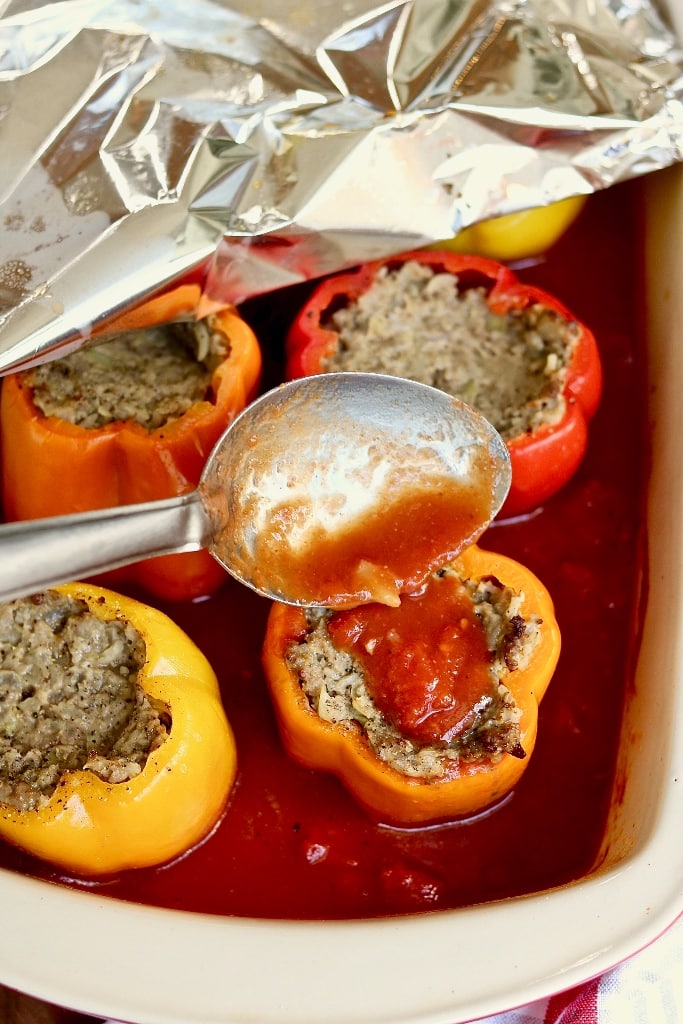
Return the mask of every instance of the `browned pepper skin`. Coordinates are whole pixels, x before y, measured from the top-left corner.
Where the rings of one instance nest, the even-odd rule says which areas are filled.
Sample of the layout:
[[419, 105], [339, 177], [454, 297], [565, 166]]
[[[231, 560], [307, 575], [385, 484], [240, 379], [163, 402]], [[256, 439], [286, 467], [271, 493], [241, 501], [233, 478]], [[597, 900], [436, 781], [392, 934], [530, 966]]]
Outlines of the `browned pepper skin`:
[[[214, 324], [229, 340], [229, 353], [213, 374], [210, 400], [198, 401], [181, 417], [150, 433], [134, 421], [120, 421], [95, 429], [88, 429], [42, 413], [35, 405], [27, 373], [17, 373], [4, 378], [0, 395], [0, 437], [2, 441], [2, 484], [4, 513], [7, 520], [24, 520], [163, 499], [192, 491], [198, 483], [205, 461], [224, 429], [257, 393], [262, 364], [260, 347], [253, 331], [232, 307], [214, 314]], [[154, 595], [169, 600], [186, 600], [205, 596], [216, 590], [226, 578], [224, 570], [207, 551], [202, 550], [144, 560], [99, 578], [113, 587], [132, 582]], [[181, 286], [169, 294], [156, 299], [110, 325], [112, 330], [129, 330], [166, 321], [192, 310], [199, 294], [199, 287]]]

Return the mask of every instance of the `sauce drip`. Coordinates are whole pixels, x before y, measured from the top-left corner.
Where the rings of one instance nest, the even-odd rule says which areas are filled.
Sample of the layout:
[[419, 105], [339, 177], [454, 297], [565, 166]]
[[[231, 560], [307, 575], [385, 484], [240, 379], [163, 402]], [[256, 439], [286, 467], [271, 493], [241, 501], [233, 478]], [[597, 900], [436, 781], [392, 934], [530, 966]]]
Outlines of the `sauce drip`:
[[[444, 476], [389, 493], [360, 518], [336, 532], [309, 530], [304, 547], [296, 548], [289, 543], [288, 508], [281, 510], [269, 532], [258, 545], [256, 563], [263, 571], [255, 575], [254, 583], [266, 586], [279, 579], [283, 594], [297, 595], [299, 603], [341, 609], [374, 602], [396, 607], [400, 601], [400, 595], [421, 585], [431, 572], [456, 556], [467, 545], [475, 541], [490, 518], [492, 502], [491, 481], [486, 477], [467, 486]], [[301, 515], [297, 507], [291, 516]]]
[[362, 665], [367, 686], [383, 716], [403, 734], [426, 744], [451, 742], [471, 725], [477, 709], [492, 693], [491, 661], [484, 629], [474, 612], [472, 600], [461, 580], [453, 573], [431, 579], [421, 592], [404, 597], [398, 609], [375, 604], [336, 613], [328, 622], [328, 631], [336, 646], [350, 652]]

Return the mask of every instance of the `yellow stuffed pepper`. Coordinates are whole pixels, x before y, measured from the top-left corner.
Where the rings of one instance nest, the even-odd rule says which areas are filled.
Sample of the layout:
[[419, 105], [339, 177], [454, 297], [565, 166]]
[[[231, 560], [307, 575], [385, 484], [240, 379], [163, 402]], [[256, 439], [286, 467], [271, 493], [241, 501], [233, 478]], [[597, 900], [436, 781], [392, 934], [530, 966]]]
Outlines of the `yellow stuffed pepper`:
[[197, 844], [212, 830], [224, 809], [237, 771], [234, 737], [222, 707], [216, 676], [203, 654], [177, 625], [159, 611], [100, 587], [75, 582], [0, 607], [0, 837], [74, 875], [96, 876], [167, 862]]
[[501, 261], [512, 262], [537, 256], [547, 251], [559, 240], [578, 216], [586, 202], [586, 196], [572, 196], [543, 207], [534, 208], [481, 221], [464, 229], [452, 238], [441, 241], [434, 247], [440, 250], [449, 249], [459, 253], [474, 254]]

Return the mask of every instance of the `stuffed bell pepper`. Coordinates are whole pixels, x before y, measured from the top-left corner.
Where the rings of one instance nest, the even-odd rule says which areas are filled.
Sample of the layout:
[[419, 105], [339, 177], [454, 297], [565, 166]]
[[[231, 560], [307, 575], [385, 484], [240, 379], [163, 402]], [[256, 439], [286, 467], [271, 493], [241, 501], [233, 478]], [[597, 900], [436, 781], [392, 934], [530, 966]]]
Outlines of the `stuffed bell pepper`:
[[393, 256], [323, 280], [293, 322], [287, 338], [287, 377], [342, 370], [385, 373], [411, 378], [439, 388], [471, 404], [490, 421], [508, 444], [512, 465], [512, 485], [501, 516], [513, 516], [537, 507], [561, 488], [578, 468], [587, 447], [589, 421], [598, 407], [602, 384], [601, 364], [595, 338], [556, 298], [533, 286], [522, 283], [507, 266], [488, 259], [445, 251], [424, 250]]
[[403, 598], [399, 608], [373, 604], [341, 611], [272, 605], [263, 648], [263, 663], [285, 748], [296, 761], [337, 775], [359, 802], [380, 822], [402, 826], [423, 825], [462, 818], [495, 804], [517, 784], [535, 747], [539, 706], [559, 658], [560, 636], [550, 595], [533, 573], [515, 561], [472, 545], [453, 562], [432, 574], [425, 587]]
[[464, 229], [452, 238], [444, 240], [430, 247], [434, 249], [447, 249], [462, 253], [475, 254], [497, 260], [512, 262], [529, 259], [544, 253], [558, 241], [576, 219], [586, 203], [587, 196], [572, 196], [549, 204], [543, 207], [537, 207], [480, 221]]
[[[183, 285], [117, 320], [111, 327], [114, 335], [85, 346], [67, 356], [4, 378], [0, 395], [0, 436], [2, 443], [2, 479], [4, 514], [8, 520], [24, 520], [166, 498], [194, 490], [208, 455], [225, 428], [255, 395], [261, 373], [261, 353], [255, 334], [233, 308], [224, 308], [199, 321], [191, 316], [199, 297], [199, 285]], [[110, 586], [132, 581], [154, 595], [169, 600], [192, 599], [214, 592], [226, 575], [209, 553], [202, 550], [144, 560], [102, 577]]]
[[0, 606], [0, 837], [73, 875], [96, 876], [167, 862], [200, 842], [214, 826], [224, 810], [237, 769], [233, 735], [222, 706], [216, 676], [202, 653], [182, 630], [159, 611], [99, 587], [76, 582]]

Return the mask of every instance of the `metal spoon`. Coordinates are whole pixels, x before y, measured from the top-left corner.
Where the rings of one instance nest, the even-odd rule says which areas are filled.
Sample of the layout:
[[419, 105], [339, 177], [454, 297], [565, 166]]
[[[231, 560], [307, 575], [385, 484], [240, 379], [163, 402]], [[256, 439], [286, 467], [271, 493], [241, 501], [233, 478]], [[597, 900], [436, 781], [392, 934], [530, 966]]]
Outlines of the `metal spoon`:
[[385, 501], [408, 481], [413, 489], [435, 480], [463, 487], [483, 480], [488, 499], [468, 541], [481, 534], [504, 502], [511, 481], [508, 449], [491, 425], [470, 407], [431, 387], [395, 377], [361, 373], [337, 373], [302, 378], [271, 390], [249, 405], [226, 430], [211, 453], [196, 491], [170, 499], [0, 526], [0, 600], [13, 600], [59, 583], [79, 579], [152, 556], [207, 548], [232, 576], [263, 595], [290, 604], [316, 604], [275, 567], [273, 556], [278, 545], [299, 554], [321, 535], [337, 535], [382, 508]]

